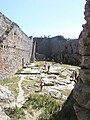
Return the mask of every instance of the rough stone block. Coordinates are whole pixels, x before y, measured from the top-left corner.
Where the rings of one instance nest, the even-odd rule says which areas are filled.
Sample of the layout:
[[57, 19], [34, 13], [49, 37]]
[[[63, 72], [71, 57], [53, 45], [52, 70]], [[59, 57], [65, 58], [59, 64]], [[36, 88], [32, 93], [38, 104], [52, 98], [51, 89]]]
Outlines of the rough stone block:
[[74, 104], [74, 109], [77, 116], [78, 120], [90, 120], [90, 111], [81, 107], [77, 104]]
[[[83, 38], [79, 40], [79, 44], [82, 46], [86, 46], [90, 45], [90, 37], [87, 37]], [[87, 35], [86, 34], [86, 36], [87, 36]]]
[[89, 26], [90, 24], [90, 17], [86, 16], [84, 18], [88, 23]]
[[90, 7], [90, 0], [85, 0], [87, 1], [85, 5], [85, 10], [89, 9]]
[[76, 84], [75, 88], [74, 89], [73, 96], [77, 102], [80, 106], [90, 110], [90, 86], [88, 85], [80, 84]]
[[88, 84], [90, 84], [90, 70], [88, 69], [81, 69], [80, 71], [80, 75], [81, 79], [83, 82], [83, 83]]
[[89, 8], [88, 10], [84, 12], [84, 15], [88, 17], [90, 17], [90, 13]]
[[79, 51], [80, 54], [84, 56], [85, 55], [86, 56], [90, 56], [90, 46], [80, 46]]
[[88, 68], [89, 70], [90, 66], [90, 56], [82, 56], [82, 61], [81, 66], [85, 68]]

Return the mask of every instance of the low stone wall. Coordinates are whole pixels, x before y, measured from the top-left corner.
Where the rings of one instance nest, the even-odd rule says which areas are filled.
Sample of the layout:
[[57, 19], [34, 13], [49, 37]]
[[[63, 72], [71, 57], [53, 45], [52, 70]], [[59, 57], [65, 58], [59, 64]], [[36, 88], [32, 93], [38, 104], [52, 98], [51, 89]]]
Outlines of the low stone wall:
[[12, 22], [1, 13], [0, 14], [0, 80], [1, 80], [11, 75], [17, 71], [18, 70], [25, 66], [26, 64], [30, 62], [32, 51], [33, 39], [31, 39], [20, 29], [18, 25]]

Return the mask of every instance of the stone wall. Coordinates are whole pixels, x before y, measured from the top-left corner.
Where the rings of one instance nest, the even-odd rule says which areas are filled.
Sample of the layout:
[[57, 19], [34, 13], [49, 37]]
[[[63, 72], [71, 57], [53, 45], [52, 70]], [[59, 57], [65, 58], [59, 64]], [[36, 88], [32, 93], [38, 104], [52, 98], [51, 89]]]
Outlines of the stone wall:
[[81, 57], [79, 53], [79, 40], [77, 39], [66, 39], [62, 36], [54, 36], [56, 37], [48, 38], [34, 38], [34, 41], [36, 41], [36, 52], [42, 55], [46, 56], [46, 59], [49, 58], [49, 60], [53, 60], [57, 62], [61, 62], [70, 64], [79, 65], [81, 61]]
[[90, 120], [90, 0], [85, 0], [87, 1], [85, 7], [85, 13], [84, 11], [86, 23], [87, 24], [83, 25], [83, 30], [80, 35], [80, 51], [79, 51], [82, 57], [82, 60], [80, 74], [80, 78], [74, 89], [74, 97], [77, 102], [74, 106], [75, 111], [78, 118], [78, 120]]
[[14, 73], [18, 70], [25, 66], [25, 64], [29, 63], [30, 61], [32, 50], [32, 48], [33, 40], [28, 37], [19, 27], [19, 26], [11, 21], [1, 13], [0, 14], [0, 80], [1, 80], [9, 76]]
[[32, 40], [36, 41], [36, 52], [40, 54], [42, 54], [47, 57], [51, 56], [50, 55], [50, 40], [52, 39], [46, 38], [42, 38], [36, 37]]

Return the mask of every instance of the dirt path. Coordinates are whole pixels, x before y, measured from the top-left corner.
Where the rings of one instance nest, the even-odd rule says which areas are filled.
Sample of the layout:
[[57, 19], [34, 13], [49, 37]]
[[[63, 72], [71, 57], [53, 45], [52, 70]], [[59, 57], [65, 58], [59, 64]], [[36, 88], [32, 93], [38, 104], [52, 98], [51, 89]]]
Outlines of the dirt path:
[[19, 92], [17, 98], [17, 103], [16, 103], [18, 107], [22, 107], [23, 103], [25, 102], [24, 95], [23, 96], [24, 92], [21, 86], [21, 84], [24, 78], [24, 76], [21, 76], [21, 78], [19, 82], [18, 81]]

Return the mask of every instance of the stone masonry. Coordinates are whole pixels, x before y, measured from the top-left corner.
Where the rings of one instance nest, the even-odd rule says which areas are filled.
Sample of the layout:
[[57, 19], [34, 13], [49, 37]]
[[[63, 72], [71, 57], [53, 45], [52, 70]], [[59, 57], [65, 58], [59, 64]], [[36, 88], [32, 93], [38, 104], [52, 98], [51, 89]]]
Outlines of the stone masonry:
[[56, 62], [60, 62], [70, 64], [79, 65], [81, 62], [81, 57], [79, 53], [79, 40], [77, 39], [67, 39], [62, 36], [54, 36], [56, 37], [48, 38], [49, 37], [42, 38], [36, 37], [35, 36], [34, 41], [36, 41], [36, 52], [42, 55], [41, 56], [40, 58], [37, 56], [36, 55], [37, 60], [38, 58], [41, 59], [43, 55], [45, 58], [45, 59], [54, 60]]
[[80, 39], [80, 51], [79, 51], [82, 57], [82, 60], [80, 74], [80, 79], [74, 89], [74, 97], [77, 102], [74, 107], [76, 113], [78, 118], [78, 120], [90, 120], [90, 0], [85, 0], [87, 1], [85, 5], [85, 13], [84, 11], [86, 23], [87, 24], [83, 25], [83, 31], [81, 32]]
[[10, 20], [1, 13], [0, 14], [0, 80], [4, 79], [9, 76], [16, 72], [16, 71], [20, 69], [30, 62], [31, 54], [32, 53], [33, 39], [30, 39], [19, 27], [19, 26]]

